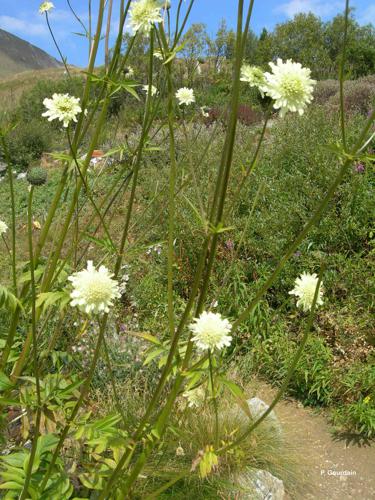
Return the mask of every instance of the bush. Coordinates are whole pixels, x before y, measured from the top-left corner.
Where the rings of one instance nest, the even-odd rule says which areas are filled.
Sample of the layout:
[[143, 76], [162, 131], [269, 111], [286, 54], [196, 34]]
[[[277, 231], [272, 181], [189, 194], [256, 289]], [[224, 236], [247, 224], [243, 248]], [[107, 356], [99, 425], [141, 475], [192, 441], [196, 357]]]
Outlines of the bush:
[[14, 167], [20, 170], [25, 170], [34, 161], [40, 159], [42, 153], [51, 149], [53, 134], [49, 125], [40, 121], [39, 119], [33, 119], [32, 121], [21, 121], [8, 137], [10, 154], [11, 160]]
[[339, 89], [339, 84], [337, 80], [324, 80], [322, 81], [318, 81], [314, 91], [314, 102], [318, 104], [326, 104], [330, 98], [336, 95]]

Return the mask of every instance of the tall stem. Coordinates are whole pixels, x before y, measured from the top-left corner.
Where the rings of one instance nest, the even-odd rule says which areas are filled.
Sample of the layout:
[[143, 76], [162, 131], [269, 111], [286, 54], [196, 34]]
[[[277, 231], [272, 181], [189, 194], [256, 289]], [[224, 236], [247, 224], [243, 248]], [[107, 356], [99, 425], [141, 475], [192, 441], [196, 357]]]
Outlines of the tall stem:
[[36, 296], [35, 273], [34, 266], [32, 224], [32, 204], [33, 200], [34, 186], [31, 186], [28, 203], [28, 238], [29, 254], [31, 283], [31, 295], [32, 305], [31, 326], [33, 345], [33, 369], [36, 383], [37, 405], [37, 410], [35, 428], [35, 432], [33, 440], [23, 488], [20, 498], [20, 500], [24, 500], [28, 495], [28, 488], [30, 483], [32, 472], [40, 431], [41, 412], [42, 408], [41, 404], [40, 383], [37, 339], [36, 328], [37, 324], [36, 311]]
[[12, 270], [13, 290], [15, 295], [18, 296], [17, 282], [16, 257], [16, 216], [15, 199], [13, 179], [13, 175], [9, 150], [4, 136], [0, 132], [0, 138], [2, 146], [4, 151], [4, 155], [7, 163], [7, 169], [11, 201], [11, 214], [12, 224], [11, 233], [12, 237], [11, 246], [12, 249], [11, 254]]
[[349, 0], [346, 0], [345, 8], [344, 21], [344, 36], [340, 64], [339, 75], [340, 97], [340, 118], [342, 138], [343, 145], [345, 152], [347, 148], [346, 139], [345, 117], [344, 100], [344, 74], [346, 58], [347, 40], [348, 27], [349, 9]]
[[215, 439], [214, 444], [215, 442], [215, 449], [217, 449], [219, 441], [219, 426], [218, 407], [216, 394], [214, 378], [213, 364], [212, 353], [210, 348], [208, 352], [210, 378], [212, 398], [213, 402], [215, 417], [215, 434], [214, 432]]

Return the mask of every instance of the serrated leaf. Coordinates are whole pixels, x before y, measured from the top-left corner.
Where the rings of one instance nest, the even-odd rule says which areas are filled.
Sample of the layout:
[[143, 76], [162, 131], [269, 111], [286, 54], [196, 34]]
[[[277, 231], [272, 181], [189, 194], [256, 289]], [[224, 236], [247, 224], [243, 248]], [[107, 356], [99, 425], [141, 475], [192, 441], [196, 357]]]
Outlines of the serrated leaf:
[[0, 371], [0, 391], [5, 391], [13, 387], [14, 384], [12, 383], [8, 377], [4, 372]]
[[4, 286], [0, 285], [0, 309], [4, 308], [9, 310], [13, 312], [19, 307], [23, 310], [22, 305], [18, 298]]

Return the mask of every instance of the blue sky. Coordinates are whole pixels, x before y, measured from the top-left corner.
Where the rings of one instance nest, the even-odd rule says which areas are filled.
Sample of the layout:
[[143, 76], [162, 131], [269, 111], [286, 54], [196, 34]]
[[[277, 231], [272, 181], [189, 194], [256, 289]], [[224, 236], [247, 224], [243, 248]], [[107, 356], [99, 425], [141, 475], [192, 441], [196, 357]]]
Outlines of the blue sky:
[[[38, 14], [38, 10], [41, 0], [0, 0], [0, 27], [36, 45], [58, 58], [57, 52], [53, 45], [43, 16]], [[277, 23], [293, 17], [298, 12], [312, 12], [326, 20], [343, 11], [345, 0], [255, 0], [252, 28], [258, 34], [263, 27], [270, 29]], [[80, 66], [85, 66], [87, 59], [87, 41], [82, 37], [72, 34], [82, 30], [69, 10], [66, 0], [53, 0], [55, 7], [50, 16], [50, 20], [56, 37], [64, 55], [68, 58], [68, 63]], [[201, 22], [205, 23], [210, 34], [214, 34], [221, 19], [225, 18], [229, 27], [234, 27], [235, 23], [237, 0], [196, 0], [189, 22]], [[355, 16], [361, 24], [371, 23], [375, 24], [375, 0], [351, 0], [351, 6], [355, 8]], [[88, 17], [88, 0], [71, 0], [71, 4], [86, 24]], [[113, 19], [113, 26], [115, 27], [118, 15], [115, 7]], [[92, 5], [96, 6], [99, 0], [92, 0]], [[120, 0], [114, 0], [116, 8]], [[177, 3], [177, 0], [172, 0], [172, 5]]]

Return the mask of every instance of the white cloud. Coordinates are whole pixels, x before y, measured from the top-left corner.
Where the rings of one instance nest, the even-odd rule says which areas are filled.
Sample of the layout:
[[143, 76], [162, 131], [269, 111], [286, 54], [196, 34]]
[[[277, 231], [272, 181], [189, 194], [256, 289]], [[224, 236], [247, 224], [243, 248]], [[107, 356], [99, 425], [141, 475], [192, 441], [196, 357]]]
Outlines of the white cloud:
[[0, 15], [0, 28], [10, 32], [11, 33], [15, 33], [22, 36], [26, 34], [34, 36], [43, 36], [48, 34], [48, 29], [43, 22], [32, 23], [26, 20], [4, 15]]
[[336, 1], [332, 2], [327, 2], [323, 0], [291, 0], [287, 2], [282, 4], [275, 9], [275, 12], [281, 13], [285, 15], [290, 18], [294, 17], [297, 13], [306, 13], [311, 12], [320, 17], [325, 17], [335, 13], [340, 10], [340, 5]]
[[375, 4], [371, 4], [366, 8], [364, 12], [363, 11], [359, 17], [359, 20], [360, 24], [368, 24], [370, 23], [375, 24]]

